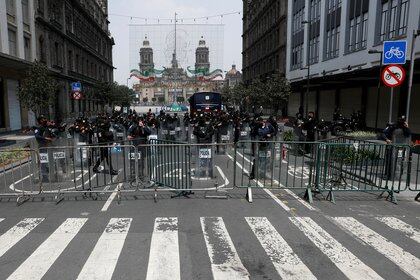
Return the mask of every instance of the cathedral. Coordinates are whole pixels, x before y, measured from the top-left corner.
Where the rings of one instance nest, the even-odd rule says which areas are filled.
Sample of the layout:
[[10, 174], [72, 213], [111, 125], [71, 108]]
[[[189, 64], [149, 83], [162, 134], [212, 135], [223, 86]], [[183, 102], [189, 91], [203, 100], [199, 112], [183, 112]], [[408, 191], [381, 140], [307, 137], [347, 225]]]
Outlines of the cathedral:
[[140, 58], [139, 69], [133, 69], [130, 76], [138, 79], [138, 83], [134, 84], [134, 89], [139, 96], [140, 103], [166, 105], [174, 103], [184, 103], [196, 92], [211, 91], [215, 91], [219, 92], [223, 85], [223, 71], [219, 69], [210, 72], [209, 49], [206, 45], [204, 38], [201, 38], [196, 49], [196, 60], [194, 70], [189, 67], [186, 69], [181, 68], [178, 62], [177, 57], [174, 51], [170, 67], [160, 70], [155, 68], [153, 57], [153, 49], [150, 42], [146, 36], [140, 51]]

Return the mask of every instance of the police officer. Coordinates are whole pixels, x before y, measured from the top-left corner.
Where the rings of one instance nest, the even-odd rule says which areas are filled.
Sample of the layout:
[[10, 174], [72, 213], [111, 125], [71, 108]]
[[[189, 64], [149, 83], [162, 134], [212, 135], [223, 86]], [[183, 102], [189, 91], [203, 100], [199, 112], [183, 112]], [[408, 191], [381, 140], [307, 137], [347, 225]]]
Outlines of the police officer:
[[[55, 139], [55, 137], [51, 132], [51, 131], [48, 127], [48, 121], [46, 117], [42, 115], [37, 118], [37, 121], [39, 125], [35, 130], [35, 138], [37, 142], [40, 154], [46, 154], [48, 155], [48, 159], [50, 159], [49, 155], [49, 151], [46, 147], [50, 147], [52, 143]], [[42, 182], [48, 182], [49, 180], [49, 162], [41, 162], [41, 170]]]
[[[97, 134], [98, 144], [105, 146], [110, 143], [114, 141], [114, 136], [110, 129], [110, 123], [106, 116], [101, 116], [98, 118], [97, 129]], [[109, 152], [109, 147], [99, 147], [99, 157], [96, 162], [93, 168], [93, 172], [100, 173], [99, 166], [104, 159], [109, 166], [110, 170], [109, 173], [111, 176], [118, 175], [117, 171], [113, 169], [112, 164], [111, 156]]]
[[[149, 127], [147, 127], [145, 123], [143, 118], [139, 118], [136, 123], [135, 123], [129, 128], [128, 133], [128, 140], [132, 141], [133, 145], [138, 148], [138, 150], [140, 153], [140, 159], [138, 159], [139, 168], [140, 176], [144, 176], [144, 169], [145, 165], [144, 162], [146, 155], [146, 147], [144, 146], [147, 142], [147, 138], [151, 135], [151, 131]], [[134, 171], [135, 165], [133, 165], [131, 161], [130, 164], [130, 173], [132, 174], [136, 173]]]

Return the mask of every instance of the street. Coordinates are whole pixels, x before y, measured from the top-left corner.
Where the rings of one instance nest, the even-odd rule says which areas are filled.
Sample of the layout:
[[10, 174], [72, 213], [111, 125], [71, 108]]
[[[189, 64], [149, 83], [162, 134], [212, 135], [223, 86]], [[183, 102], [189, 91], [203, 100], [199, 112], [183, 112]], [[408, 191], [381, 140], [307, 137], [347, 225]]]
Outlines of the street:
[[[0, 204], [0, 279], [316, 279], [381, 279], [416, 279], [420, 274], [420, 227], [419, 204], [411, 199], [400, 198], [398, 206], [377, 197], [377, 193], [337, 193], [335, 205], [316, 195], [314, 204], [310, 205], [298, 197], [299, 193], [288, 190], [253, 190], [253, 204], [245, 199], [246, 189], [236, 189], [229, 192], [229, 199], [210, 199], [198, 192], [188, 198], [170, 199], [170, 193], [159, 193], [155, 204], [152, 194], [122, 195], [120, 205], [115, 198], [115, 194], [99, 194], [97, 200], [69, 196], [57, 206], [51, 198], [34, 198], [17, 208], [14, 200], [3, 199]], [[233, 181], [231, 155], [220, 155], [215, 162], [229, 183]], [[218, 180], [223, 181], [222, 175], [218, 174]]]

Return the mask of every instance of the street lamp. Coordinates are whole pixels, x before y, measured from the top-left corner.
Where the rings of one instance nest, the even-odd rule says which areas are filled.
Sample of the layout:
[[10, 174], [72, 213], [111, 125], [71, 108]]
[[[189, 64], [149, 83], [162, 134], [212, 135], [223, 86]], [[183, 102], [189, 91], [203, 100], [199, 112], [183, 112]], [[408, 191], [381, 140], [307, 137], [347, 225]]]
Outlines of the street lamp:
[[411, 49], [410, 73], [409, 84], [407, 100], [406, 113], [406, 118], [407, 122], [409, 121], [410, 113], [410, 108], [411, 98], [412, 88], [414, 73], [414, 67], [415, 59], [414, 54], [415, 44], [416, 38], [420, 36], [420, 29], [418, 30], [414, 30], [413, 33], [412, 44]]
[[306, 116], [308, 113], [308, 101], [309, 97], [310, 77], [310, 21], [306, 20], [302, 21], [302, 24], [307, 26], [307, 67], [306, 67], [302, 69], [307, 69], [307, 85], [305, 101], [305, 108]]
[[380, 60], [379, 77], [377, 89], [376, 111], [375, 124], [375, 131], [377, 131], [378, 127], [378, 123], [379, 105], [380, 96], [381, 86], [381, 78], [383, 62], [383, 51], [376, 50], [374, 49], [370, 49], [368, 52], [368, 54], [380, 54]]

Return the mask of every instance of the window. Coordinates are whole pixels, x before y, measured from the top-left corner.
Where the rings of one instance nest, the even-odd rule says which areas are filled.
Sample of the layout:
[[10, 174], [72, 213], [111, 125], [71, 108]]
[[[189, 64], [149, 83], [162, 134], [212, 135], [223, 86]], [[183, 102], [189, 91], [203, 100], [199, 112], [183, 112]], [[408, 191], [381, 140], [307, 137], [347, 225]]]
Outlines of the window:
[[407, 34], [408, 15], [409, 9], [409, 0], [382, 0], [381, 15], [381, 23], [379, 36], [379, 40], [382, 41], [395, 38], [395, 37], [402, 36]]
[[320, 37], [319, 39], [320, 33], [320, 5], [321, 1], [319, 0], [311, 0], [310, 3], [310, 22], [309, 45], [309, 62], [310, 64], [314, 64], [318, 62], [319, 60], [319, 45]]
[[331, 59], [339, 56], [339, 52], [340, 33], [341, 17], [341, 4], [342, 0], [327, 0], [327, 7], [326, 30], [325, 54], [325, 59]]
[[68, 52], [68, 69], [69, 71], [73, 71], [74, 70], [73, 67], [73, 53], [70, 49]]
[[6, 6], [7, 14], [12, 17], [14, 18], [16, 14], [16, 10], [15, 1], [17, 0], [6, 0]]
[[17, 56], [17, 49], [16, 32], [14, 30], [10, 30], [9, 28], [8, 32], [9, 48], [9, 55], [16, 56]]
[[44, 0], [38, 0], [38, 13], [39, 11], [42, 15], [44, 11]]
[[22, 0], [22, 19], [25, 29], [25, 25], [26, 26], [28, 30], [26, 31], [29, 31], [29, 21], [30, 23], [29, 14], [29, 9], [28, 0]]
[[40, 60], [42, 63], [46, 63], [46, 54], [44, 40], [43, 36], [40, 36], [39, 39], [39, 50]]
[[368, 17], [369, 5], [369, 0], [350, 0], [349, 7], [349, 27], [347, 35], [348, 37], [348, 41], [347, 52], [354, 52], [359, 51], [366, 48], [367, 40]]
[[31, 45], [30, 38], [28, 37], [24, 37], [24, 52], [25, 60], [26, 60], [30, 61], [31, 59]]
[[75, 59], [75, 68], [76, 72], [79, 72], [79, 56], [80, 55], [76, 54]]
[[303, 56], [304, 34], [304, 26], [302, 23], [304, 20], [305, 0], [294, 0], [293, 3], [292, 31], [291, 68], [292, 70], [301, 68], [303, 64]]

